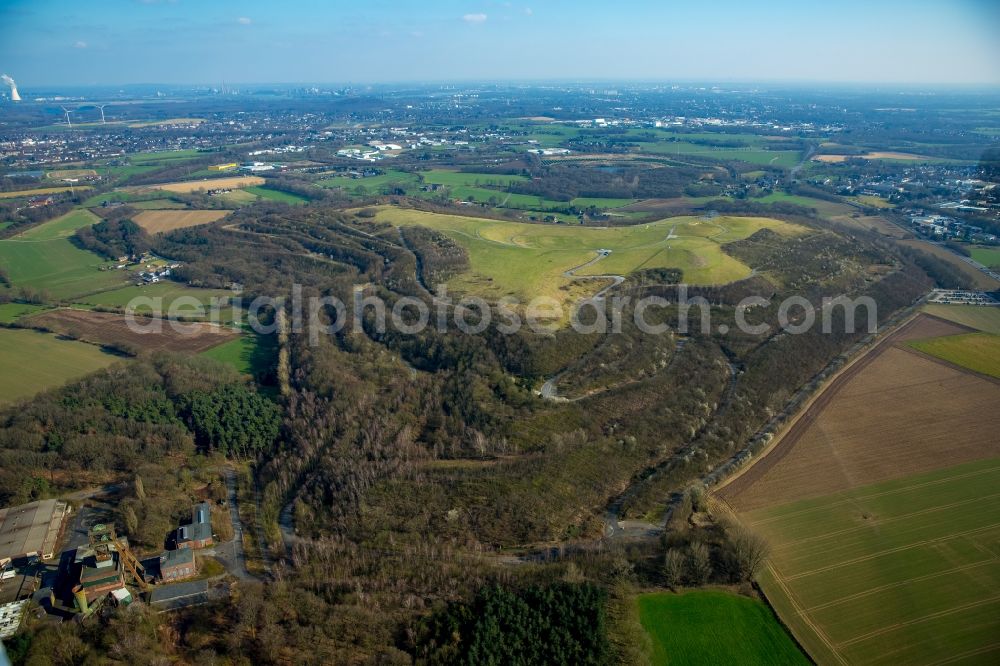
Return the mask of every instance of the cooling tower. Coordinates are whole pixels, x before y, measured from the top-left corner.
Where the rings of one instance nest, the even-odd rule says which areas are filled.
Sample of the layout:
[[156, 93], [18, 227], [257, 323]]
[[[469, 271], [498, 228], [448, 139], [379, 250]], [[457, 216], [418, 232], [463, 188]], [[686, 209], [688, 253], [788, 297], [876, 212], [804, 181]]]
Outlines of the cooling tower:
[[10, 87], [10, 91], [11, 101], [17, 102], [21, 100], [15, 81], [9, 76], [7, 74], [3, 74], [0, 78], [4, 83]]

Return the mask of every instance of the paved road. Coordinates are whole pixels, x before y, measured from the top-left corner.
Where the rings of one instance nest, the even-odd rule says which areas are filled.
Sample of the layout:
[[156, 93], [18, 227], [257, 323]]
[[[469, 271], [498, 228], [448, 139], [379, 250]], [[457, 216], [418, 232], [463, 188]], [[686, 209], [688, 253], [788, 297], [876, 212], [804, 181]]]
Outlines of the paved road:
[[226, 468], [225, 473], [228, 495], [228, 501], [234, 536], [229, 542], [216, 545], [214, 549], [214, 555], [226, 568], [229, 573], [241, 580], [252, 580], [256, 578], [246, 568], [246, 558], [243, 546], [243, 527], [239, 514], [236, 478], [235, 472], [230, 468]]

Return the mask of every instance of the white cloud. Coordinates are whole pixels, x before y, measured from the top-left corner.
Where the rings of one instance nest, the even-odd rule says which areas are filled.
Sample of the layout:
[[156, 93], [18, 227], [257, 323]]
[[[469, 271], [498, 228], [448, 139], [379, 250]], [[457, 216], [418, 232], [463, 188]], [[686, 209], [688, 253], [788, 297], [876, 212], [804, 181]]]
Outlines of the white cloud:
[[242, 25], [249, 25], [253, 22], [250, 18], [246, 17], [241, 17], [237, 19], [237, 22]]
[[484, 13], [471, 13], [463, 15], [463, 20], [468, 23], [473, 24], [481, 24], [487, 21], [487, 15]]
[[74, 48], [80, 49], [84, 49], [88, 47], [88, 46], [87, 42], [81, 40], [74, 42]]

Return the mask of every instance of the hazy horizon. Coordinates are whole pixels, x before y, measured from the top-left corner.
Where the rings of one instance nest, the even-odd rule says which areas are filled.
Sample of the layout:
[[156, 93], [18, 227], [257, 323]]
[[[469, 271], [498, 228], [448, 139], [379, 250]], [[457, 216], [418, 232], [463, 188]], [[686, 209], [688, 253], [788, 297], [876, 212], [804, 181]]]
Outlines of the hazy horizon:
[[13, 0], [0, 7], [0, 69], [14, 77], [22, 88], [76, 85], [217, 85], [222, 81], [243, 84], [349, 83], [586, 82], [781, 84], [930, 85], [993, 86], [1000, 84], [1000, 42], [989, 26], [1000, 25], [1000, 6], [980, 0], [963, 0], [951, 3], [851, 0], [834, 9], [804, 6], [798, 2], [741, 3], [727, 0], [709, 5], [630, 1], [616, 3], [558, 0], [504, 2], [445, 0], [427, 6], [393, 0], [358, 3], [305, 1], [279, 4], [258, 1], [195, 3], [190, 0], [113, 0], [105, 4], [83, 6], [63, 0], [36, 2]]

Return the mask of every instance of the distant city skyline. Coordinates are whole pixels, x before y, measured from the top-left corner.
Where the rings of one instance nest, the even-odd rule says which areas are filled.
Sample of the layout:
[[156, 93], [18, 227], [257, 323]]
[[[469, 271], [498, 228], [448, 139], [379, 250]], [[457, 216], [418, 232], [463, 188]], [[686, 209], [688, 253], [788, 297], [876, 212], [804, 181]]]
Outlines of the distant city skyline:
[[849, 0], [832, 5], [798, 1], [681, 3], [628, 0], [612, 3], [589, 0], [440, 0], [429, 4], [398, 0], [265, 2], [261, 1], [123, 0], [86, 4], [64, 0], [6, 0], [0, 8], [0, 71], [12, 75], [22, 89], [61, 85], [190, 84], [201, 85], [310, 82], [381, 83], [427, 81], [608, 80], [834, 83], [963, 84], [1000, 85], [1000, 4], [983, 0], [935, 2], [928, 0]]

